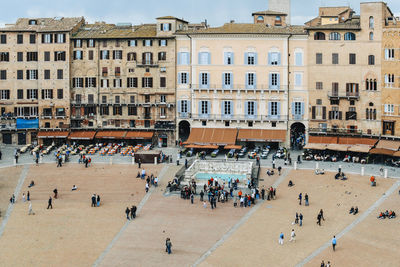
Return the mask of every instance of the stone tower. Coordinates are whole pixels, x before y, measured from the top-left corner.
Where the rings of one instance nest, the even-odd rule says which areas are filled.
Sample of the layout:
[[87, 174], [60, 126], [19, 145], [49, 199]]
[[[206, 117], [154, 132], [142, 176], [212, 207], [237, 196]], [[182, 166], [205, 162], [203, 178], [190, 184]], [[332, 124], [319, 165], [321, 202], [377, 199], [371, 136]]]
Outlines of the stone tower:
[[291, 24], [291, 18], [290, 14], [291, 4], [291, 0], [268, 0], [268, 9], [271, 11], [275, 11], [282, 12], [287, 14], [286, 21], [287, 24]]

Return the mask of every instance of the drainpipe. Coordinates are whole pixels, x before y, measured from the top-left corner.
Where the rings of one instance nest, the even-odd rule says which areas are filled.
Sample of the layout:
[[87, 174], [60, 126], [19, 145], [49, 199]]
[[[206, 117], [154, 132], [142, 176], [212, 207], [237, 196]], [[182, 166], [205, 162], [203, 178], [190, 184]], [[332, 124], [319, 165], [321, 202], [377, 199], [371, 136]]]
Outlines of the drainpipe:
[[289, 149], [290, 147], [290, 129], [289, 125], [290, 119], [290, 88], [290, 58], [290, 38], [294, 35], [290, 34], [289, 35], [287, 39], [287, 119], [287, 131], [289, 139]]

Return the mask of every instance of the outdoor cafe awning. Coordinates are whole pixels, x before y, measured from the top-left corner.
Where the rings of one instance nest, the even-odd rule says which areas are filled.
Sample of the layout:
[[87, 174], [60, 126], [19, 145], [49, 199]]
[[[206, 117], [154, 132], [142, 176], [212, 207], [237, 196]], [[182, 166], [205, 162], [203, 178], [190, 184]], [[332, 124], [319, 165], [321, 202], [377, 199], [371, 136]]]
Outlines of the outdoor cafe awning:
[[286, 130], [275, 130], [255, 129], [240, 129], [238, 135], [238, 141], [262, 142], [284, 142], [286, 139]]
[[154, 132], [150, 132], [136, 131], [130, 131], [126, 133], [125, 139], [152, 139], [154, 134]]
[[366, 145], [351, 145], [348, 149], [349, 152], [368, 153], [370, 151], [372, 146]]
[[319, 150], [325, 150], [327, 145], [326, 144], [314, 143], [309, 143], [305, 145], [304, 148], [304, 149]]
[[385, 140], [381, 140], [377, 143], [376, 148], [379, 149], [385, 149], [394, 151], [398, 151], [400, 147], [400, 141]]
[[369, 138], [351, 137], [339, 137], [338, 139], [338, 143], [340, 144], [359, 145], [363, 145], [374, 146], [378, 140], [378, 139]]
[[125, 131], [98, 131], [95, 137], [97, 139], [124, 139], [125, 136], [127, 132]]
[[326, 149], [336, 151], [340, 151], [344, 152], [349, 150], [348, 149], [350, 146], [351, 145], [337, 144], [328, 144], [326, 148]]
[[309, 136], [309, 138], [308, 143], [312, 143], [327, 144], [336, 144], [338, 143], [337, 136]]
[[62, 139], [63, 138], [67, 138], [69, 134], [69, 132], [67, 131], [40, 131], [37, 137], [40, 138], [44, 139], [49, 138], [58, 138]]
[[236, 129], [214, 128], [193, 128], [188, 139], [184, 144], [193, 145], [214, 145], [221, 146], [230, 145], [234, 145], [236, 141], [237, 131]]
[[96, 131], [73, 131], [75, 132], [71, 132], [68, 138], [68, 139], [73, 140], [93, 140], [96, 134]]
[[369, 153], [372, 154], [382, 155], [393, 156], [395, 152], [395, 151], [387, 149], [381, 148], [375, 148], [371, 149]]

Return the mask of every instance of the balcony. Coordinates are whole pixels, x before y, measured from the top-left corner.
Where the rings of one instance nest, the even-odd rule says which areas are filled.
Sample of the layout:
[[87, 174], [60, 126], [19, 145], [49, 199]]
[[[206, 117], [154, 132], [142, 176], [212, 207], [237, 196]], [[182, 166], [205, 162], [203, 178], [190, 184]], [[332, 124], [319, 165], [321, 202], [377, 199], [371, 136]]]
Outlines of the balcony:
[[227, 120], [234, 121], [260, 121], [264, 122], [273, 121], [273, 122], [286, 121], [288, 120], [288, 116], [284, 115], [275, 116], [261, 115], [233, 115], [211, 114], [199, 114], [183, 113], [179, 113], [178, 117], [183, 118], [191, 118], [195, 120], [202, 120], [207, 119], [205, 120], [227, 121]]
[[324, 128], [320, 127], [322, 128], [310, 128], [308, 129], [309, 133], [314, 134], [318, 134], [316, 133], [322, 134], [320, 133], [329, 134], [336, 134], [334, 135], [343, 134], [347, 134], [351, 133], [353, 135], [361, 135], [366, 134], [368, 133], [361, 131], [363, 130], [344, 128]]
[[53, 117], [52, 113], [42, 113], [40, 118], [43, 119], [52, 119]]
[[140, 68], [140, 67], [145, 68], [149, 67], [152, 68], [158, 68], [159, 66], [158, 62], [150, 60], [147, 60], [143, 61], [137, 61], [136, 66]]
[[263, 91], [269, 93], [273, 93], [275, 92], [282, 93], [287, 91], [287, 86], [273, 86], [262, 84], [258, 84], [254, 86], [245, 85], [241, 84], [226, 85], [218, 84], [219, 85], [213, 84], [206, 85], [192, 84], [192, 89], [201, 91], [202, 90], [207, 90], [228, 91]]
[[92, 106], [97, 105], [97, 102], [95, 101], [80, 101], [72, 100], [71, 103], [71, 105], [76, 106], [81, 106], [88, 105]]
[[157, 129], [165, 129], [174, 130], [175, 128], [175, 124], [171, 121], [158, 121], [154, 124], [154, 128]]
[[65, 119], [66, 117], [66, 113], [64, 112], [57, 113], [59, 112], [57, 112], [55, 116], [56, 119]]
[[357, 99], [358, 101], [359, 97], [360, 97], [359, 92], [347, 92], [344, 94], [339, 94], [338, 92], [334, 91], [333, 91], [328, 93], [328, 98], [331, 99]]

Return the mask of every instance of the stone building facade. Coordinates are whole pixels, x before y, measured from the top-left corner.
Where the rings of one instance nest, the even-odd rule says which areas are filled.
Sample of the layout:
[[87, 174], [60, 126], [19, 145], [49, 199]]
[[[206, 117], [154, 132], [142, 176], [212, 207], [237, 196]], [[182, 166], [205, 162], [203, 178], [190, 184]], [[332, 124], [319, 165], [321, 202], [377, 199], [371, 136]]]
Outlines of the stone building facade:
[[70, 72], [70, 37], [84, 22], [84, 18], [79, 18], [46, 18], [30, 19], [26, 18], [18, 19], [16, 23], [0, 29], [0, 104], [2, 124], [3, 125], [1, 137], [3, 143], [13, 143], [20, 144], [31, 143], [36, 140], [37, 129], [55, 130], [70, 129], [70, 93], [69, 88]]
[[397, 17], [392, 16], [386, 18], [384, 28], [383, 26], [382, 49], [381, 51], [382, 63], [381, 79], [382, 83], [382, 103], [381, 107], [382, 117], [382, 135], [389, 137], [398, 137], [400, 134], [400, 62], [400, 22]]
[[382, 55], [382, 33], [385, 20], [393, 15], [384, 2], [361, 3], [360, 15], [356, 15], [349, 7], [339, 8], [320, 8], [320, 15], [306, 24], [309, 35], [307, 64], [309, 73], [309, 110], [310, 114], [309, 130], [310, 134], [319, 134], [377, 136], [381, 134], [381, 105], [382, 83], [381, 77]]
[[157, 24], [147, 24], [136, 26], [128, 24], [119, 24], [115, 25], [102, 23], [84, 25], [72, 38], [71, 53], [73, 57], [71, 65], [72, 77], [71, 81], [72, 129], [102, 129], [142, 131], [150, 131], [155, 133], [154, 140], [165, 145], [175, 144], [175, 92], [176, 88], [175, 79], [175, 41], [174, 32], [185, 22], [172, 17], [162, 17], [157, 19]]

